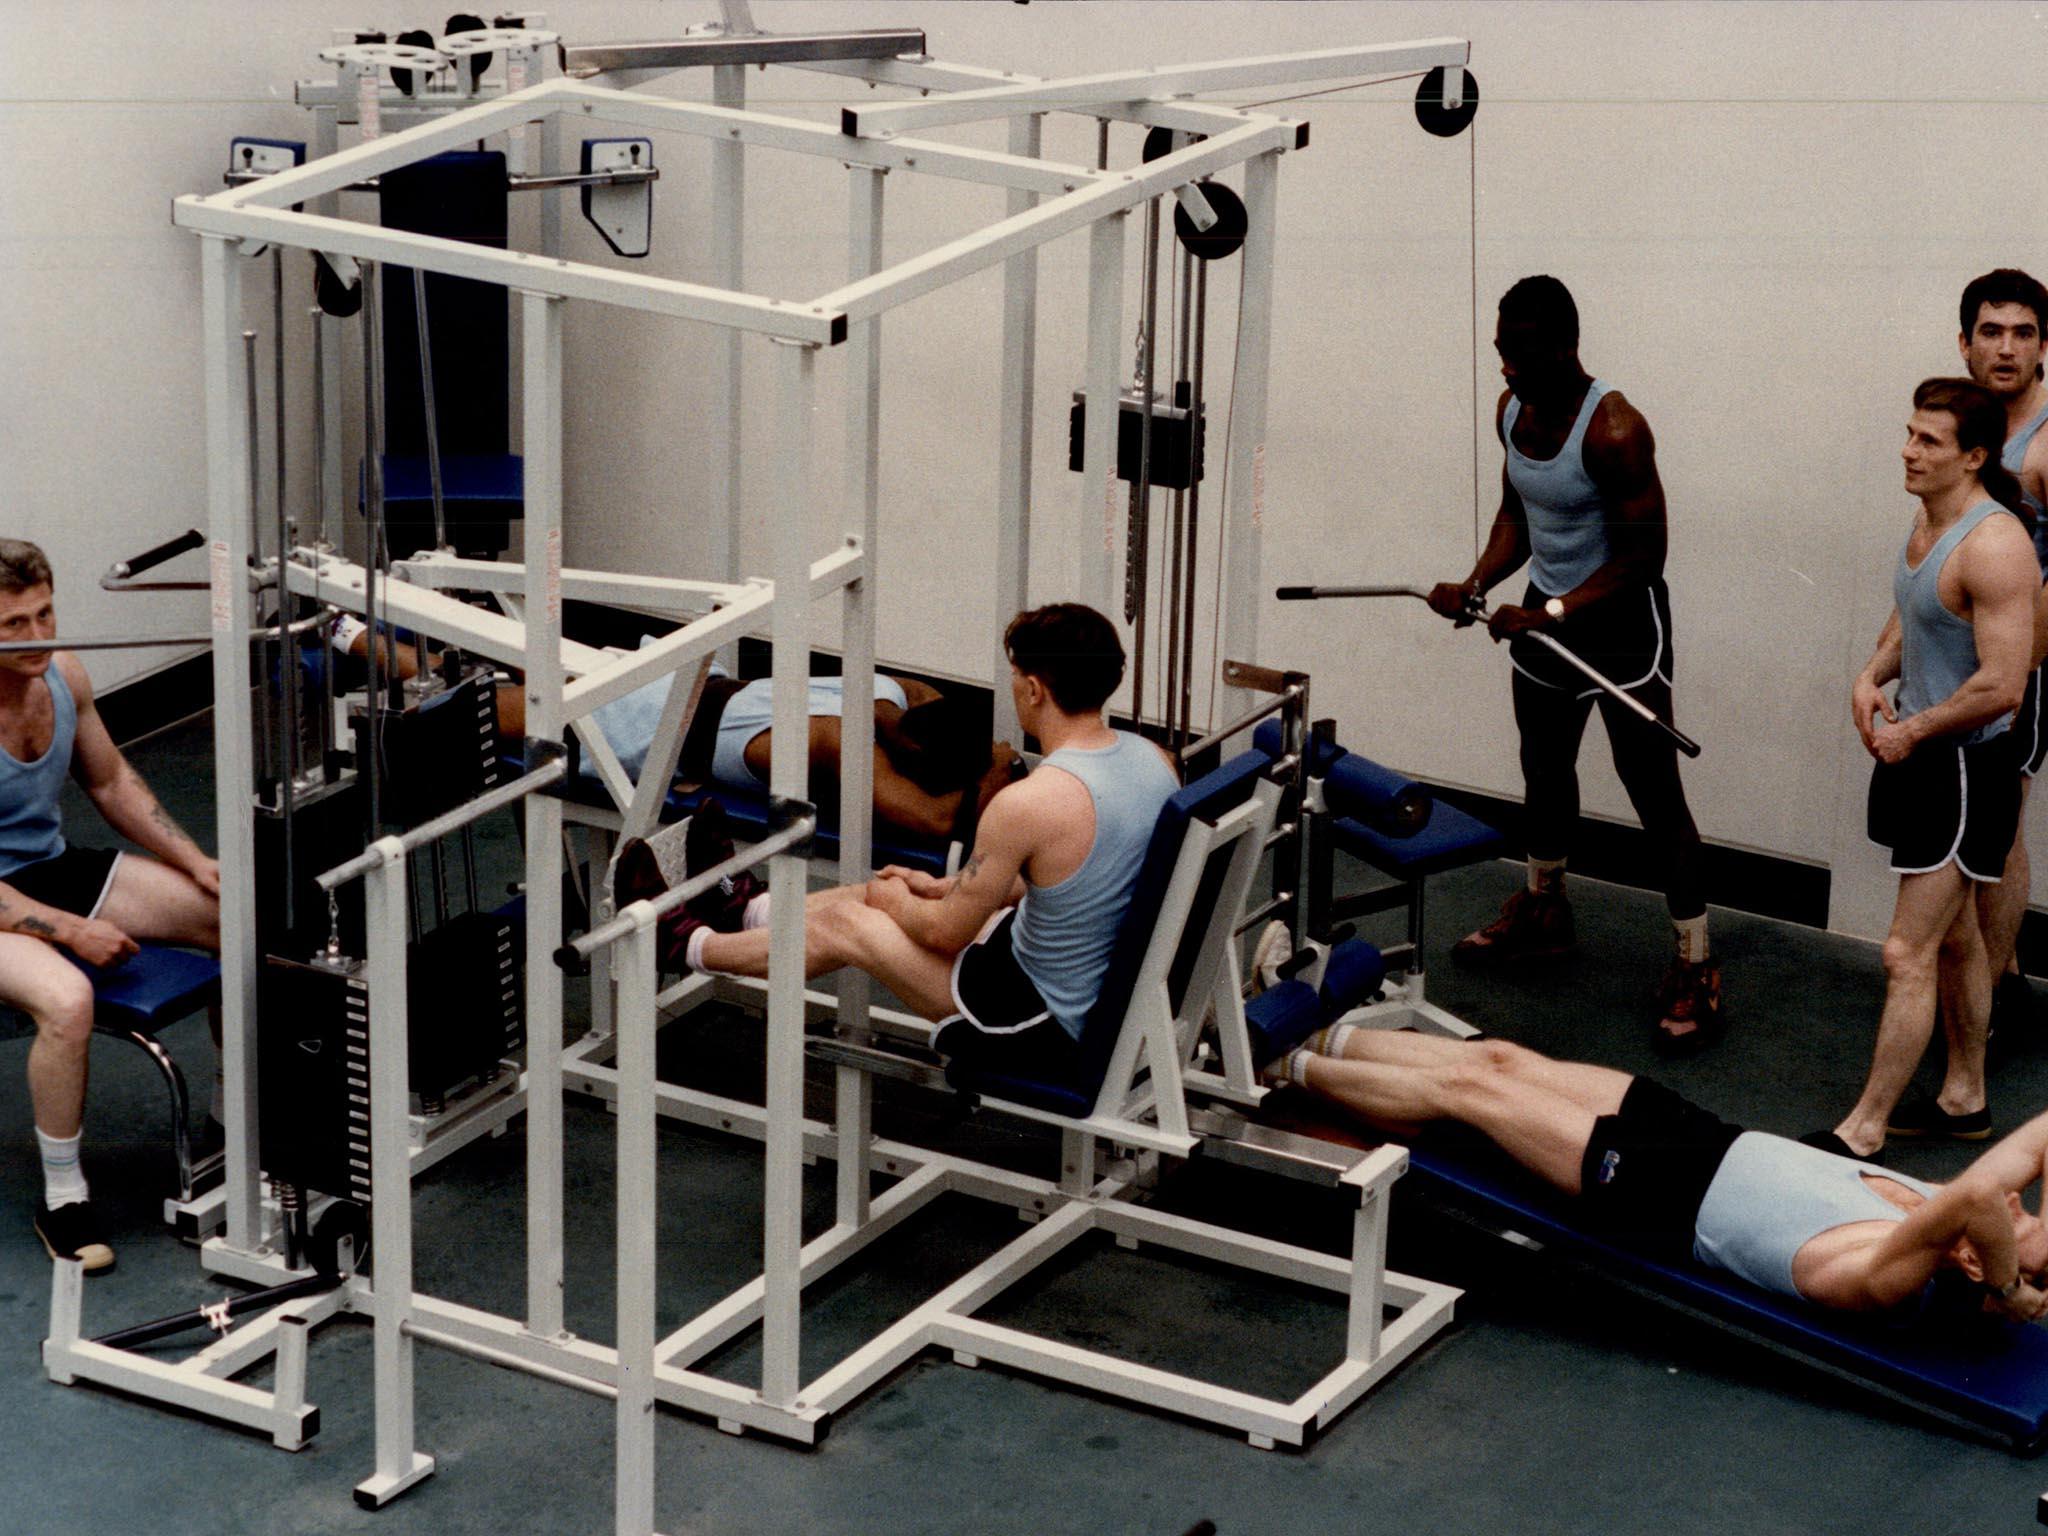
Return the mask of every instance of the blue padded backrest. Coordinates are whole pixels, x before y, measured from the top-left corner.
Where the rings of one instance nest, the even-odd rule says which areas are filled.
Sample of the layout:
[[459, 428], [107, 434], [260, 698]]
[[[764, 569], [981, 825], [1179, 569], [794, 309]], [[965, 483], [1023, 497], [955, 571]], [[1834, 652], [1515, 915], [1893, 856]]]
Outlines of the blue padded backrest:
[[1734, 1276], [1687, 1260], [1669, 1263], [1581, 1228], [1571, 1201], [1537, 1184], [1488, 1148], [1436, 1146], [1428, 1138], [1411, 1150], [1410, 1174], [1465, 1206], [1476, 1206], [1522, 1232], [1579, 1257], [1623, 1282], [1952, 1420], [1958, 1420], [2022, 1453], [2034, 1451], [2048, 1435], [2048, 1328], [1983, 1317], [1931, 1316], [1909, 1319], [1839, 1312], [1764, 1291]]
[[[1127, 910], [1121, 920], [1098, 998], [1084, 1021], [1080, 1042], [1089, 1091], [1099, 1084], [1120, 1033], [1142, 963], [1191, 823], [1197, 819], [1211, 822], [1246, 802], [1272, 760], [1257, 750], [1243, 752], [1170, 797], [1162, 809]], [[1181, 945], [1198, 944], [1207, 924], [1230, 852], [1227, 847], [1211, 855]], [[1184, 986], [1192, 958], [1180, 953], [1173, 968]]]

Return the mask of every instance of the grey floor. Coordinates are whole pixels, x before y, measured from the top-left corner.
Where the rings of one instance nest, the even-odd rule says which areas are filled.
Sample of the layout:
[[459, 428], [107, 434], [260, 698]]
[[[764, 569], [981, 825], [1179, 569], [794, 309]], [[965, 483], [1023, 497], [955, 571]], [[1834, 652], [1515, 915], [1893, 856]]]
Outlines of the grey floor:
[[[1221, 1433], [1004, 1373], [926, 1358], [841, 1415], [821, 1447], [807, 1453], [664, 1412], [657, 1509], [666, 1532], [1124, 1532], [1174, 1536], [1206, 1517], [1222, 1532], [2016, 1532], [2031, 1528], [2048, 1466], [1965, 1440], [1838, 1382], [1549, 1262], [1476, 1236], [1407, 1200], [1395, 1212], [1396, 1265], [1467, 1288], [1455, 1326], [1304, 1452], [1260, 1453]], [[52, 1386], [38, 1367], [50, 1268], [25, 1219], [37, 1178], [18, 1039], [0, 1044], [0, 1164], [17, 1213], [0, 1230], [0, 1429], [10, 1474], [0, 1532], [602, 1532], [610, 1530], [610, 1404], [430, 1348], [419, 1352], [420, 1445], [439, 1459], [436, 1476], [382, 1513], [359, 1512], [349, 1490], [371, 1468], [371, 1398], [368, 1328], [342, 1321], [315, 1335], [310, 1376], [322, 1430], [302, 1453], [96, 1389]], [[1789, 1133], [1828, 1123], [1856, 1092], [1882, 987], [1874, 949], [1804, 929], [1717, 912], [1732, 1034], [1706, 1059], [1665, 1067], [1649, 1054], [1644, 1009], [1667, 943], [1658, 901], [1638, 892], [1582, 884], [1578, 957], [1506, 978], [1434, 966], [1431, 995], [1485, 1029], [1555, 1052], [1649, 1070], [1728, 1116]], [[998, 1313], [1042, 1331], [1269, 1392], [1298, 1390], [1337, 1358], [1342, 1317], [1328, 1301], [1202, 1266], [1094, 1249], [1002, 1300]], [[165, 1313], [221, 1294], [152, 1216], [169, 1170], [158, 1088], [137, 1054], [96, 1044], [87, 1169], [116, 1229], [120, 1267], [87, 1288], [87, 1332]], [[523, 1280], [523, 1138], [518, 1126], [435, 1169], [415, 1189], [421, 1289], [516, 1314]], [[758, 1262], [759, 1149], [665, 1128], [661, 1143], [663, 1324], [676, 1323], [752, 1275]], [[806, 1313], [807, 1375], [1016, 1232], [1008, 1213], [951, 1198], [885, 1244], [861, 1274], [819, 1296]], [[570, 1326], [593, 1339], [610, 1338], [612, 1121], [602, 1110], [573, 1102], [568, 1113]], [[1342, 1209], [1310, 1192], [1208, 1171], [1184, 1180], [1170, 1198], [1221, 1218], [1335, 1248], [1344, 1234]], [[696, 1017], [664, 1031], [663, 1076], [730, 1086], [758, 1080], [758, 1030], [734, 1017]], [[133, 757], [195, 831], [211, 824], [207, 731], [177, 729], [136, 749]], [[961, 1119], [944, 1103], [890, 1101], [892, 1127], [1028, 1162], [1046, 1149], [1016, 1129]], [[1490, 864], [1433, 884], [1433, 935], [1439, 947], [1491, 911], [1519, 876]], [[2001, 1128], [2048, 1102], [2048, 1045], [2025, 1040], [1993, 1080]], [[1957, 1148], [1900, 1151], [1898, 1166], [1938, 1179], [1966, 1160]], [[201, 1081], [210, 1051], [196, 1020], [166, 1036]], [[814, 1226], [828, 1219], [831, 1170], [815, 1170], [806, 1193]], [[743, 1381], [757, 1364], [743, 1340], [714, 1368]]]

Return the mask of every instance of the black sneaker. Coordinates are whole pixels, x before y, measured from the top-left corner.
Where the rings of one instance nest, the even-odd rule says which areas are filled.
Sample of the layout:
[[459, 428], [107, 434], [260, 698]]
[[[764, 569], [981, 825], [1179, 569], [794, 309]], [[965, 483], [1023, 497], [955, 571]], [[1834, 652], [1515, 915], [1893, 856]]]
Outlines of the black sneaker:
[[1830, 1153], [1853, 1161], [1882, 1166], [1886, 1161], [1884, 1148], [1881, 1146], [1869, 1153], [1860, 1153], [1851, 1148], [1834, 1130], [1821, 1130], [1803, 1134], [1796, 1139], [1800, 1144]]
[[1952, 1114], [1942, 1109], [1933, 1097], [1917, 1097], [1897, 1107], [1888, 1118], [1887, 1134], [1910, 1138], [1930, 1138], [1969, 1141], [1987, 1141], [1992, 1133], [1992, 1119], [1988, 1105], [1976, 1111]]
[[[692, 878], [733, 858], [736, 850], [727, 813], [718, 801], [707, 797], [697, 808], [686, 831], [684, 848], [686, 877]], [[767, 888], [750, 870], [722, 878], [716, 886], [685, 903], [687, 913], [721, 933], [741, 930], [747, 905]]]
[[33, 1222], [35, 1231], [52, 1259], [78, 1259], [87, 1275], [112, 1270], [116, 1255], [104, 1238], [99, 1221], [89, 1201], [68, 1203], [51, 1210], [38, 1195], [33, 1202]]
[[664, 893], [668, 888], [653, 852], [644, 839], [630, 838], [620, 845], [613, 874], [614, 905], [616, 909], [622, 909], [636, 901], [653, 899]]

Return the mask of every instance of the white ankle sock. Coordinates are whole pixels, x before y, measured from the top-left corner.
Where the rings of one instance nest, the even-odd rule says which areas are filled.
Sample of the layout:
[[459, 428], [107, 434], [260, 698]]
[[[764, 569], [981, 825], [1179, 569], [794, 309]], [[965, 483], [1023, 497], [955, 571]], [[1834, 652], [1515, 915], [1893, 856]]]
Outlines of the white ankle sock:
[[1565, 859], [1540, 859], [1530, 855], [1527, 860], [1527, 888], [1533, 892], [1562, 893], [1564, 884]]
[[50, 1137], [38, 1129], [35, 1133], [44, 1173], [46, 1208], [55, 1209], [63, 1205], [86, 1201], [90, 1195], [80, 1162], [82, 1132], [67, 1138]]
[[1696, 965], [1706, 960], [1709, 954], [1708, 927], [1708, 916], [1704, 912], [1697, 917], [1683, 920], [1673, 919], [1673, 926], [1677, 937], [1678, 957], [1685, 964]]
[[746, 931], [764, 928], [769, 924], [770, 894], [765, 891], [748, 902], [743, 912], [741, 931]]
[[1342, 1058], [1345, 1054], [1345, 1046], [1351, 1036], [1360, 1026], [1352, 1024], [1341, 1023], [1329, 1026], [1312, 1034], [1303, 1044], [1303, 1049], [1326, 1056]]

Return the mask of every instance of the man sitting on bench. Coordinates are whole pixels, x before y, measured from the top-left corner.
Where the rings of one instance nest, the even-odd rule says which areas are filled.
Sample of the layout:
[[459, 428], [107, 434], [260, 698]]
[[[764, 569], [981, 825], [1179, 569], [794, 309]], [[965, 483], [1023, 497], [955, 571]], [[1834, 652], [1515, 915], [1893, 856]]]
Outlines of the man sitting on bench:
[[1601, 1066], [1554, 1060], [1507, 1041], [1455, 1039], [1339, 1024], [1268, 1069], [1399, 1136], [1431, 1121], [1457, 1121], [1481, 1131], [1530, 1172], [1577, 1200], [1589, 1226], [1669, 1258], [1687, 1255], [1777, 1293], [1845, 1310], [1884, 1310], [1920, 1299], [1938, 1272], [1954, 1268], [1985, 1287], [1987, 1309], [2030, 1321], [2047, 1310], [2048, 1228], [2020, 1205], [2019, 1192], [2043, 1176], [2048, 1150], [2048, 1113], [2037, 1116], [1977, 1159], [1958, 1180], [1936, 1186], [1784, 1138], [1731, 1125], [1651, 1080]]
[[[38, 1032], [28, 1054], [28, 1078], [44, 1178], [44, 1193], [33, 1201], [34, 1229], [53, 1258], [78, 1258], [87, 1274], [110, 1269], [115, 1258], [90, 1203], [79, 1152], [95, 1004], [92, 982], [58, 947], [95, 966], [113, 965], [137, 951], [137, 937], [217, 950], [219, 870], [167, 813], [112, 740], [96, 709], [86, 669], [73, 655], [60, 651], [0, 651], [0, 1001], [31, 1016]], [[34, 641], [54, 639], [53, 575], [45, 553], [32, 543], [0, 538], [0, 641]], [[61, 828], [60, 797], [66, 775], [76, 778], [111, 828], [148, 851], [154, 858], [68, 845]]]
[[[982, 816], [972, 852], [958, 875], [942, 879], [893, 867], [867, 883], [811, 894], [806, 909], [806, 976], [853, 965], [874, 976], [908, 1007], [929, 1020], [953, 1019], [934, 1042], [947, 1055], [1000, 1060], [1009, 1070], [1058, 1074], [1073, 1065], [1081, 1024], [1101, 987], [1115, 937], [1162, 807], [1179, 786], [1169, 759], [1151, 743], [1107, 726], [1102, 710], [1124, 675], [1124, 651], [1113, 626], [1099, 613], [1078, 604], [1055, 604], [1019, 614], [1004, 634], [1018, 719], [1045, 749], [1038, 771], [994, 794]], [[665, 919], [662, 957], [669, 968], [763, 977], [768, 964], [767, 900], [758, 881], [742, 875]], [[730, 855], [713, 814], [688, 837], [686, 865], [694, 873]], [[627, 888], [621, 859], [621, 903], [658, 891], [659, 883]]]

